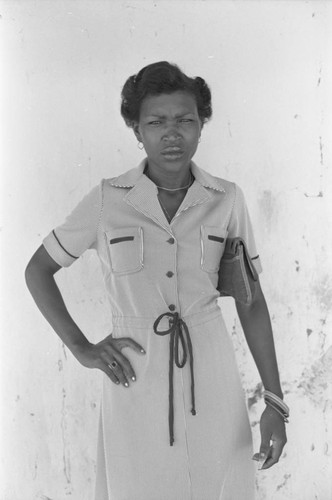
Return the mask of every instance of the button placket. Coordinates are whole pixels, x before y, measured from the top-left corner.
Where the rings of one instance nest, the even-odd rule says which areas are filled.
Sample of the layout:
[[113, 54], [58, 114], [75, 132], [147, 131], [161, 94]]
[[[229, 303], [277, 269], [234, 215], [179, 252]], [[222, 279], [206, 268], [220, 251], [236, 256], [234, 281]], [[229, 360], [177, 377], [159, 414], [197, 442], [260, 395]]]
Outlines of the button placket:
[[[175, 244], [176, 242], [175, 238], [171, 236], [170, 238], [166, 240], [167, 243], [171, 245], [175, 245], [171, 251], [173, 255], [173, 263], [175, 269], [176, 266], [176, 255], [177, 249]], [[172, 295], [177, 302], [177, 291], [176, 280], [172, 283], [174, 283], [174, 288], [172, 291]], [[175, 274], [173, 271], [169, 270], [164, 274], [169, 278], [173, 278]], [[170, 303], [168, 307], [170, 311], [174, 312], [177, 308], [177, 307], [174, 303]]]

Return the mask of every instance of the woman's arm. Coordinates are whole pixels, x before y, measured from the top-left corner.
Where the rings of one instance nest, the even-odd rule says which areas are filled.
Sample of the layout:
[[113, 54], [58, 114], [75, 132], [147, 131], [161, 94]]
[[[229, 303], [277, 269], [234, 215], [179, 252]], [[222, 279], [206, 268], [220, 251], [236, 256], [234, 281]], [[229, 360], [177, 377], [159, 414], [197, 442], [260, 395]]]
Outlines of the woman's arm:
[[37, 306], [46, 319], [61, 339], [76, 357], [79, 351], [89, 344], [87, 339], [75, 323], [69, 313], [64, 302], [58, 287], [54, 279], [54, 275], [61, 267], [52, 259], [43, 246], [40, 246], [29, 262], [25, 272], [26, 283], [31, 294]]
[[272, 392], [281, 398], [283, 398], [280, 382], [271, 323], [269, 313], [267, 306], [259, 281], [257, 281], [254, 299], [251, 305], [249, 306], [236, 302], [236, 308], [249, 348], [252, 354], [261, 378], [263, 385], [265, 389]]
[[[237, 312], [250, 350], [252, 354], [265, 389], [275, 394], [282, 399], [283, 397], [280, 381], [270, 318], [266, 302], [259, 281], [256, 283], [256, 289], [254, 299], [251, 305], [247, 306], [236, 302]], [[264, 469], [269, 468], [278, 461], [287, 440], [286, 438], [285, 425], [279, 414], [270, 407], [266, 407], [261, 418], [260, 426], [261, 434], [261, 443], [259, 459], [265, 461], [262, 467]], [[272, 440], [272, 446], [269, 445]]]
[[[39, 309], [51, 326], [81, 364], [89, 368], [98, 368], [105, 372], [114, 383], [121, 383], [127, 387], [129, 379], [135, 380], [135, 374], [127, 358], [120, 353], [124, 347], [132, 347], [136, 352], [143, 353], [142, 347], [131, 339], [124, 338], [120, 339], [113, 339], [110, 335], [97, 344], [91, 344], [70, 316], [54, 278], [54, 274], [61, 268], [51, 257], [42, 245], [40, 246], [29, 262], [25, 272], [27, 286]], [[117, 361], [117, 368], [112, 370], [109, 366], [113, 361]]]

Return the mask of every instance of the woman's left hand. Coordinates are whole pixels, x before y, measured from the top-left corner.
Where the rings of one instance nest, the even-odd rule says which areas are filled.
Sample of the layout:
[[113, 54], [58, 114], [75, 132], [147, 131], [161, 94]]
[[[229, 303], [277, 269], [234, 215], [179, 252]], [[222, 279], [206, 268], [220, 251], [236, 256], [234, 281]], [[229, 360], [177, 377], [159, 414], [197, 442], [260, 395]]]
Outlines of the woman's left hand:
[[267, 405], [262, 414], [260, 422], [261, 441], [260, 452], [253, 455], [253, 459], [257, 461], [263, 462], [261, 469], [267, 469], [269, 468], [278, 462], [284, 447], [287, 441], [285, 426], [282, 418], [275, 410], [268, 406]]

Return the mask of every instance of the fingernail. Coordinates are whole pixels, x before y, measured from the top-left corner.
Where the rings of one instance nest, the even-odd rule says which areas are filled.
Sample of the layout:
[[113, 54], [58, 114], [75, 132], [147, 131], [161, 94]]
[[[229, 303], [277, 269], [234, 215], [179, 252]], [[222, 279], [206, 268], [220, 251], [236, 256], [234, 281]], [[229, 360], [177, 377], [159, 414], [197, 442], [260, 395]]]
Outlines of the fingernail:
[[261, 460], [265, 459], [265, 453], [260, 453], [259, 458], [259, 460]]
[[133, 376], [130, 378], [134, 381], [136, 381], [136, 378], [137, 377]]
[[145, 354], [145, 350], [143, 349], [141, 349], [141, 353]]
[[129, 387], [129, 386], [128, 382], [126, 382], [124, 383], [125, 387]]

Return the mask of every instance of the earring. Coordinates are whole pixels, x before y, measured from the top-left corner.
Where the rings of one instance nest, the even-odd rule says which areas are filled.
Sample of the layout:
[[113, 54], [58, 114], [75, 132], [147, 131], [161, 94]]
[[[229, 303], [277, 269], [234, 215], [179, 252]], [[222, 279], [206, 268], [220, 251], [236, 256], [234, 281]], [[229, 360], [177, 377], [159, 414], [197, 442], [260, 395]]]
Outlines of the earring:
[[144, 148], [144, 145], [140, 140], [137, 145], [137, 147], [141, 150], [145, 149]]

